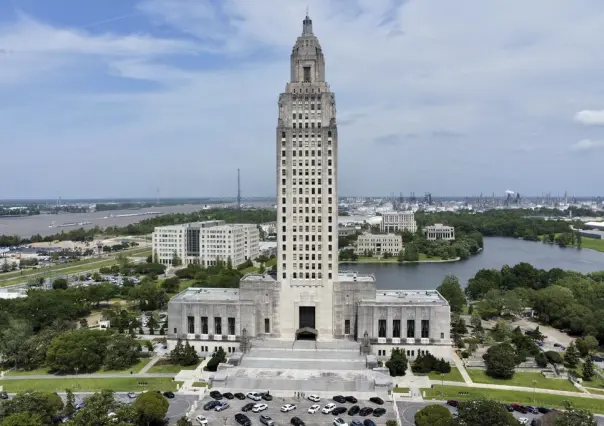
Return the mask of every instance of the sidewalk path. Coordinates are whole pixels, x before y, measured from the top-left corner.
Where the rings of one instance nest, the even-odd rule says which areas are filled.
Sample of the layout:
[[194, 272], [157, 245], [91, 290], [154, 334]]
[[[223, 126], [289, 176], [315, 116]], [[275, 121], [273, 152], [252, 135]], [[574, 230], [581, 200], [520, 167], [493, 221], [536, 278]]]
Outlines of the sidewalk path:
[[459, 357], [456, 352], [453, 352], [453, 359], [456, 366], [458, 370], [462, 376], [466, 384], [472, 384], [473, 382], [471, 378], [467, 372], [465, 367], [462, 361]]
[[157, 356], [155, 356], [140, 370], [138, 374], [146, 374], [149, 369], [162, 357], [155, 355]]
[[475, 383], [468, 384], [466, 383], [449, 381], [445, 381], [442, 383], [446, 386], [468, 387], [475, 388], [479, 388], [501, 390], [510, 390], [524, 392], [533, 392], [567, 396], [578, 397], [582, 397], [596, 399], [604, 399], [604, 395], [590, 394], [581, 392], [565, 391], [536, 388], [534, 391], [532, 387], [526, 387], [502, 385]]

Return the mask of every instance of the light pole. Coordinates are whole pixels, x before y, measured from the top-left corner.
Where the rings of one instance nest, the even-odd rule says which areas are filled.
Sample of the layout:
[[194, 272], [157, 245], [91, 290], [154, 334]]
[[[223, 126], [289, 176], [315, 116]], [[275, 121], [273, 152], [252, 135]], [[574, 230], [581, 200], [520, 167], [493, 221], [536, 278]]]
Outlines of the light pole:
[[226, 416], [223, 417], [224, 422], [224, 426], [225, 426], [227, 425], [228, 417]]
[[535, 396], [536, 390], [536, 385], [537, 381], [535, 380], [532, 381], [533, 385], [533, 403], [535, 403], [535, 399], [536, 395]]

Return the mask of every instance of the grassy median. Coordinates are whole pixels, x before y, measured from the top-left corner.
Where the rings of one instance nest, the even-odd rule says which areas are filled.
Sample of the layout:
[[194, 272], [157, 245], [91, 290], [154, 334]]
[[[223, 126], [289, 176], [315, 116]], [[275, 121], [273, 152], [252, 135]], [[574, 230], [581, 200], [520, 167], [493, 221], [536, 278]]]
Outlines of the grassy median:
[[16, 379], [3, 379], [0, 382], [6, 392], [13, 393], [17, 393], [32, 390], [47, 392], [62, 392], [66, 389], [71, 389], [75, 392], [95, 392], [107, 389], [113, 390], [115, 392], [122, 392], [150, 390], [172, 391], [176, 390], [177, 383], [170, 378], [129, 378], [63, 378], [20, 380]]

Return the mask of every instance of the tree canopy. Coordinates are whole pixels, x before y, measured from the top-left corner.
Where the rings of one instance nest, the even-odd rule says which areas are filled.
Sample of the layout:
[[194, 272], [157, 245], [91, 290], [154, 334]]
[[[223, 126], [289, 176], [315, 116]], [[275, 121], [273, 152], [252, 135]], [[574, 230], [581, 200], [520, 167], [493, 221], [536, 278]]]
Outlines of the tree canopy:
[[451, 311], [460, 313], [465, 305], [466, 301], [463, 291], [460, 286], [459, 279], [454, 275], [448, 275], [445, 276], [441, 284], [436, 290], [450, 303]]
[[451, 412], [444, 406], [439, 404], [435, 404], [433, 405], [429, 405], [423, 408], [416, 413], [414, 419], [416, 426], [447, 426], [452, 418]]

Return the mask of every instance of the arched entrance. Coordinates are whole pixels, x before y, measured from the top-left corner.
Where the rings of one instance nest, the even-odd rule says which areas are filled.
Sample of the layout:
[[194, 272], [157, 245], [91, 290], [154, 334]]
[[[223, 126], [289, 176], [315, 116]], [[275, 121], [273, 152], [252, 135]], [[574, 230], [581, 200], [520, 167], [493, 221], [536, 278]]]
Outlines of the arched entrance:
[[317, 336], [318, 333], [316, 329], [309, 327], [305, 327], [298, 329], [296, 332], [296, 340], [316, 340]]

